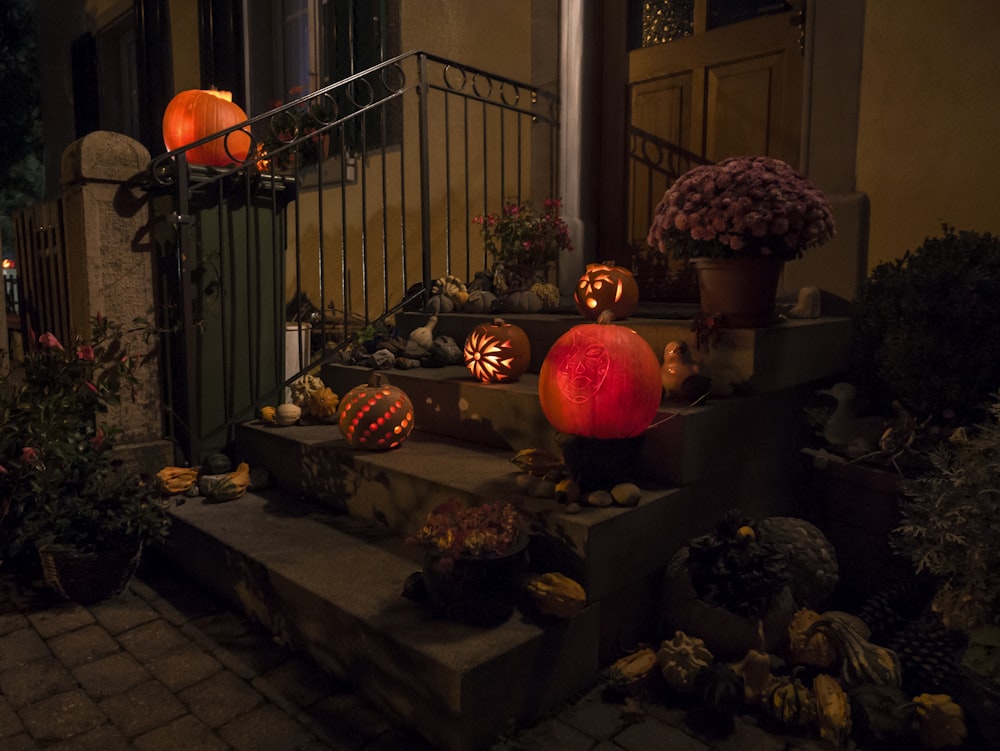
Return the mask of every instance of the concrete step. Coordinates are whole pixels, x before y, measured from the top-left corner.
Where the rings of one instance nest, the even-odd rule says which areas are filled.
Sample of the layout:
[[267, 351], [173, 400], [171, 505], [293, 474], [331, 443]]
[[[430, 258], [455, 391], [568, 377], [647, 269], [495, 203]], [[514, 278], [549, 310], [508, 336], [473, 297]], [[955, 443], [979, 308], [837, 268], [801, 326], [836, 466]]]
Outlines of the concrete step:
[[404, 722], [444, 751], [472, 751], [486, 747], [512, 723], [522, 727], [597, 680], [598, 672], [599, 604], [588, 607], [581, 615], [567, 621], [539, 623], [518, 610], [504, 623], [486, 630], [435, 618], [419, 605], [400, 596], [404, 579], [421, 568], [420, 554], [385, 529], [289, 499], [285, 492], [249, 493], [228, 503], [210, 503], [195, 497], [173, 510], [174, 524], [166, 553], [174, 563], [256, 618], [282, 640], [309, 653], [322, 666], [397, 714]]

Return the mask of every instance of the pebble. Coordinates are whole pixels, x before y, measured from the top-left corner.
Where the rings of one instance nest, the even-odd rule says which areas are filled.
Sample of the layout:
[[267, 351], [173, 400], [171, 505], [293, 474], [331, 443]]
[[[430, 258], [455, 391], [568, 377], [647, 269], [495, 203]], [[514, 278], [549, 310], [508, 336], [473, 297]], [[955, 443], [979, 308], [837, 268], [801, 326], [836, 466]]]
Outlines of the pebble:
[[641, 492], [638, 486], [632, 483], [622, 483], [613, 487], [611, 491], [611, 495], [615, 504], [624, 507], [633, 507], [639, 504], [641, 496]]
[[610, 492], [606, 490], [596, 490], [587, 495], [586, 501], [588, 505], [602, 508], [610, 506], [615, 502]]
[[572, 514], [579, 513], [582, 509], [581, 505], [576, 502], [570, 502], [565, 505], [564, 510], [568, 513]]

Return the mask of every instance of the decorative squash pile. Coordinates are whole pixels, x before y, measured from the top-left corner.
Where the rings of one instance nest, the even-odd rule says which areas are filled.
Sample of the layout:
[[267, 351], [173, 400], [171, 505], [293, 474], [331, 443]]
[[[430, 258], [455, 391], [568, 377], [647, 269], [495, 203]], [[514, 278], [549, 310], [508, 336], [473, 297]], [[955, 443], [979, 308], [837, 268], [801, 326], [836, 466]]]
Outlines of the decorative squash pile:
[[200, 495], [218, 502], [233, 500], [242, 496], [251, 485], [250, 468], [246, 462], [241, 462], [234, 471], [213, 472], [206, 460], [206, 466], [189, 468], [184, 467], [168, 466], [160, 470], [156, 476], [159, 483], [164, 492], [169, 495]]
[[644, 700], [660, 697], [711, 718], [713, 727], [732, 727], [736, 714], [752, 714], [781, 733], [815, 735], [831, 743], [834, 748], [846, 748], [851, 740], [863, 739], [906, 749], [922, 748], [937, 749], [960, 747], [968, 736], [963, 709], [949, 695], [924, 693], [909, 698], [902, 691], [902, 668], [894, 651], [869, 641], [867, 627], [858, 617], [838, 611], [823, 612], [802, 608], [795, 613], [782, 646], [771, 654], [750, 649], [741, 660], [732, 662], [716, 659], [702, 640], [678, 630], [656, 650], [646, 645], [612, 663], [607, 673], [608, 689], [616, 696]]

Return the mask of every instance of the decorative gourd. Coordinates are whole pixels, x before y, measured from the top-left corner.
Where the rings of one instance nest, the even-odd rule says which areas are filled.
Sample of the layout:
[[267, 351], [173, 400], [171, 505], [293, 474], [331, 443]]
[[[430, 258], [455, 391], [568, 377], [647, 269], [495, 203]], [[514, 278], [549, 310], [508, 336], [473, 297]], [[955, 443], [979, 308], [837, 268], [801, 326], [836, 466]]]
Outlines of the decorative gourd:
[[883, 686], [871, 684], [864, 684], [851, 689], [849, 696], [851, 707], [852, 735], [859, 740], [874, 739], [881, 742], [897, 742], [912, 735], [917, 721], [915, 705], [909, 701], [901, 689], [891, 686]]
[[329, 387], [325, 386], [312, 392], [309, 401], [309, 413], [320, 420], [327, 421], [331, 421], [338, 417], [339, 396]]
[[495, 318], [492, 323], [483, 323], [473, 329], [466, 339], [463, 351], [464, 361], [467, 368], [478, 380], [484, 383], [514, 382], [529, 368], [531, 356], [530, 341], [522, 328], [506, 322], [501, 318]]
[[495, 301], [496, 297], [492, 292], [484, 290], [473, 290], [469, 295], [462, 308], [462, 312], [471, 314], [484, 313], [490, 312]]
[[785, 570], [793, 597], [798, 605], [804, 607], [819, 608], [832, 595], [839, 581], [839, 569], [835, 548], [821, 530], [803, 519], [785, 516], [771, 516], [757, 522], [757, 532], [780, 550], [787, 560]]
[[673, 638], [662, 642], [656, 655], [657, 663], [667, 684], [677, 692], [688, 692], [693, 688], [695, 679], [699, 672], [709, 667], [713, 661], [713, 656], [701, 639], [689, 636], [681, 631], [676, 631]]
[[813, 692], [815, 696], [821, 737], [831, 742], [838, 748], [849, 739], [851, 731], [851, 707], [844, 689], [836, 679], [826, 674], [818, 674], [813, 681]]
[[301, 418], [302, 410], [298, 405], [291, 403], [285, 403], [277, 406], [275, 417], [275, 424], [279, 426], [289, 426], [295, 424]]
[[639, 300], [638, 286], [631, 271], [624, 267], [616, 266], [609, 261], [601, 264], [588, 264], [586, 270], [577, 283], [574, 294], [574, 301], [579, 312], [586, 318], [596, 320], [602, 311], [609, 310], [620, 320], [626, 318], [634, 312]]
[[661, 396], [660, 369], [658, 359], [649, 344], [632, 329], [612, 324], [614, 315], [605, 310], [596, 322], [574, 326], [554, 343], [545, 357], [539, 373], [538, 386], [540, 404], [546, 417], [555, 429], [563, 433], [599, 439], [618, 439], [638, 436], [648, 428], [659, 407]]
[[621, 693], [637, 693], [649, 683], [657, 666], [657, 654], [650, 648], [644, 647], [615, 661], [610, 667], [608, 673], [608, 684], [610, 688]]
[[744, 692], [741, 678], [725, 665], [716, 663], [698, 673], [692, 692], [699, 701], [709, 723], [713, 728], [727, 735], [734, 731], [734, 716], [742, 709]]
[[192, 487], [197, 480], [198, 474], [198, 468], [188, 468], [169, 466], [160, 470], [156, 476], [165, 491], [170, 494], [184, 493]]
[[543, 302], [541, 298], [533, 292], [527, 289], [519, 289], [509, 292], [502, 300], [502, 308], [504, 312], [511, 313], [537, 313], [542, 310]]
[[799, 679], [786, 676], [782, 676], [772, 680], [764, 696], [762, 704], [765, 711], [775, 719], [787, 725], [798, 727], [807, 727], [813, 724], [817, 718], [817, 709], [816, 700], [813, 694]]
[[806, 629], [805, 636], [809, 638], [815, 633], [824, 633], [835, 646], [840, 664], [840, 676], [845, 685], [849, 687], [864, 683], [901, 687], [901, 665], [898, 655], [892, 650], [869, 642], [859, 633], [855, 625], [848, 619], [833, 613], [824, 613], [819, 619]]
[[560, 302], [560, 295], [559, 288], [554, 284], [547, 282], [537, 282], [530, 287], [530, 291], [539, 297], [542, 302], [543, 309], [554, 309], [558, 307]]
[[455, 303], [451, 298], [443, 294], [436, 294], [429, 297], [425, 306], [425, 311], [432, 314], [445, 313], [450, 313], [455, 311]]
[[289, 386], [289, 401], [306, 411], [312, 396], [314, 392], [325, 387], [324, 382], [318, 376], [306, 374], [294, 380]]
[[815, 610], [801, 608], [794, 613], [788, 629], [789, 643], [789, 656], [792, 664], [814, 666], [823, 669], [828, 669], [834, 665], [836, 658], [836, 651], [829, 638], [824, 632], [815, 632], [807, 636], [808, 629], [821, 618]]
[[913, 699], [917, 712], [918, 735], [923, 746], [933, 749], [961, 746], [968, 734], [962, 707], [955, 703], [948, 694], [920, 694]]
[[243, 495], [249, 487], [250, 481], [250, 469], [248, 464], [244, 462], [238, 465], [237, 469], [232, 472], [216, 475], [203, 475], [199, 480], [199, 488], [203, 496], [219, 501], [226, 501], [235, 499]]
[[582, 611], [586, 604], [586, 592], [578, 582], [558, 572], [548, 572], [543, 574], [531, 575], [527, 578], [526, 587], [528, 593], [541, 613], [564, 619], [575, 617]]
[[398, 447], [412, 432], [414, 425], [414, 410], [411, 400], [400, 388], [390, 385], [384, 374], [376, 371], [371, 376], [368, 384], [352, 388], [341, 401], [338, 422], [341, 433], [349, 445], [355, 448], [371, 450], [386, 450]]
[[771, 668], [771, 657], [767, 654], [750, 649], [742, 661], [729, 666], [733, 671], [743, 679], [744, 691], [744, 701], [748, 704], [756, 705], [762, 702], [770, 686], [772, 677]]
[[[213, 90], [188, 90], [180, 92], [169, 102], [164, 114], [162, 127], [164, 143], [168, 151], [181, 148], [210, 135], [237, 125], [247, 120], [247, 116], [243, 109], [233, 102], [231, 92]], [[249, 134], [241, 130], [219, 137], [186, 152], [188, 163], [219, 167], [244, 161], [249, 153], [252, 138]]]

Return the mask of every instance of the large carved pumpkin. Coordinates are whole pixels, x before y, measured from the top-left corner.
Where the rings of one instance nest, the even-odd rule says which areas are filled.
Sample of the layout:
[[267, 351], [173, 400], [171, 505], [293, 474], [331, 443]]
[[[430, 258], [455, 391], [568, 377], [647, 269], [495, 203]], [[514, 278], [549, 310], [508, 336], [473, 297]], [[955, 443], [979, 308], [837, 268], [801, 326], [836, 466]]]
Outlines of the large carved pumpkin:
[[618, 439], [638, 436], [648, 428], [658, 409], [662, 390], [659, 361], [649, 344], [632, 329], [613, 324], [614, 316], [606, 310], [596, 322], [574, 326], [557, 340], [546, 355], [539, 373], [539, 399], [544, 413], [554, 428], [563, 433], [599, 439]]
[[474, 328], [467, 338], [463, 350], [465, 365], [478, 380], [484, 383], [496, 383], [516, 381], [528, 368], [531, 356], [530, 341], [522, 328], [506, 322], [502, 318], [497, 318], [491, 323], [484, 323]]
[[412, 432], [414, 424], [414, 409], [410, 398], [399, 388], [389, 384], [383, 373], [376, 371], [371, 377], [368, 384], [355, 387], [348, 392], [341, 401], [338, 419], [340, 431], [349, 445], [356, 448], [372, 450], [386, 450], [398, 447]]
[[602, 311], [609, 310], [620, 320], [626, 318], [634, 312], [639, 300], [638, 286], [631, 271], [624, 267], [616, 266], [610, 262], [598, 264], [589, 264], [577, 284], [574, 294], [574, 300], [577, 308], [581, 314], [590, 319], [596, 320]]
[[[206, 137], [246, 121], [248, 117], [241, 107], [233, 102], [231, 92], [212, 90], [187, 90], [179, 93], [170, 101], [164, 113], [162, 130], [165, 145], [168, 150], [178, 149]], [[224, 166], [245, 160], [251, 145], [251, 135], [242, 131], [236, 131], [189, 150], [186, 155], [189, 163], [210, 166]]]

